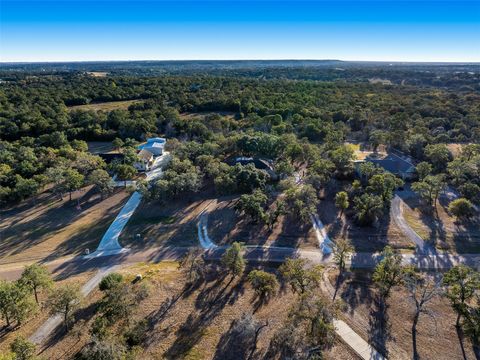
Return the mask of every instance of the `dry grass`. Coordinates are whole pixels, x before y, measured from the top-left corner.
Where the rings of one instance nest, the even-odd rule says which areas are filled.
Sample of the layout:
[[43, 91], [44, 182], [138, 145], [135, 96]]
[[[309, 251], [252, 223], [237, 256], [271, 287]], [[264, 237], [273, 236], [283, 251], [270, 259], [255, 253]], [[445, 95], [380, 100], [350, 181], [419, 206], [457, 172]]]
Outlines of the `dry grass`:
[[[99, 195], [90, 188], [86, 188], [74, 194], [72, 202], [68, 201], [68, 196], [62, 201], [48, 193], [43, 193], [39, 198], [36, 204], [29, 200], [9, 209], [0, 211], [0, 264], [25, 261], [49, 260], [69, 254], [77, 254], [83, 252], [85, 248], [94, 249], [104, 233], [130, 195], [123, 189], [102, 201]], [[76, 197], [80, 197], [81, 210], [76, 210]]]
[[[377, 349], [387, 348], [389, 359], [412, 359], [412, 350], [411, 329], [414, 306], [404, 288], [395, 288], [387, 302], [386, 317], [387, 321], [382, 330], [381, 314], [375, 299], [375, 289], [372, 285], [370, 273], [357, 271], [350, 274], [341, 286], [337, 296], [341, 298], [347, 306], [347, 310], [343, 313], [342, 318], [358, 333], [365, 339], [375, 339]], [[417, 327], [418, 333], [417, 337], [419, 354], [422, 359], [434, 359], [438, 360], [461, 359], [462, 355], [460, 344], [455, 327], [456, 316], [446, 298], [438, 296], [427, 305], [432, 315], [422, 314]], [[476, 358], [468, 339], [464, 341], [468, 359]], [[330, 275], [330, 283], [335, 284], [337, 274], [333, 272]], [[375, 337], [370, 330], [374, 326], [379, 332]]]
[[[254, 293], [243, 277], [228, 284], [229, 279], [221, 280], [216, 277], [192, 288], [187, 287], [183, 273], [178, 270], [178, 265], [175, 261], [156, 264], [139, 264], [120, 270], [129, 279], [136, 273], [146, 275], [143, 280], [149, 284], [150, 296], [140, 304], [129, 318], [127, 323], [119, 323], [111, 328], [114, 338], [121, 340], [121, 332], [141, 320], [146, 319], [149, 325], [145, 339], [137, 356], [138, 359], [146, 360], [155, 359], [222, 359], [223, 350], [233, 350], [237, 345], [235, 339], [231, 337], [229, 330], [233, 321], [240, 318], [245, 313], [251, 313], [255, 311]], [[263, 357], [267, 350], [273, 334], [281, 327], [296, 297], [291, 291], [282, 291], [267, 304], [259, 308], [254, 315], [260, 322], [269, 319], [269, 326], [260, 334], [257, 353], [259, 358]], [[91, 311], [69, 334], [59, 337], [40, 354], [49, 359], [70, 359], [89, 341], [89, 330], [96, 316]], [[326, 354], [326, 359], [359, 359], [343, 344], [339, 342]], [[101, 297], [99, 291], [95, 290], [91, 297], [95, 301]], [[90, 309], [94, 303], [90, 302]]]
[[455, 158], [461, 155], [462, 149], [462, 148], [464, 145], [465, 144], [455, 143], [449, 143], [451, 144], [447, 144], [447, 147], [450, 152], [454, 158]]
[[197, 231], [197, 227], [198, 217], [200, 213], [206, 206], [205, 202], [201, 200], [193, 201], [186, 199], [180, 199], [166, 204], [160, 204], [154, 201], [141, 203], [125, 227], [119, 239], [123, 246], [134, 248], [145, 248], [153, 246], [169, 245], [174, 246], [188, 246], [198, 244]]
[[181, 112], [180, 117], [184, 119], [199, 119], [203, 120], [210, 116], [215, 115], [219, 115], [223, 117], [234, 118], [234, 117], [236, 113], [232, 112], [222, 111], [224, 112], [220, 111], [218, 112], [204, 112], [186, 113], [182, 113]]
[[[18, 336], [23, 336], [27, 338], [32, 335], [37, 329], [40, 326], [49, 318], [50, 315], [47, 308], [41, 308], [36, 314], [20, 327], [11, 332], [0, 332], [0, 353], [8, 351], [11, 342]], [[56, 281], [56, 286], [70, 283], [74, 283], [80, 286], [87, 282], [91, 276], [95, 273], [93, 272], [84, 272], [68, 277], [70, 278]], [[46, 293], [40, 291], [39, 298], [41, 304], [45, 302], [47, 295]], [[86, 307], [91, 303], [94, 298], [90, 297], [84, 300], [81, 307]], [[0, 321], [0, 329], [4, 325], [1, 319]], [[56, 356], [54, 357], [47, 357], [48, 359], [61, 358]], [[57, 274], [53, 274], [54, 277]]]
[[424, 240], [433, 242], [437, 248], [458, 253], [476, 253], [480, 252], [480, 218], [479, 214], [467, 221], [459, 221], [448, 212], [448, 201], [442, 197], [437, 204], [436, 210], [432, 210], [425, 206], [419, 198], [415, 197], [405, 199], [407, 206], [404, 206], [404, 216], [407, 222]]
[[69, 111], [79, 110], [86, 111], [100, 111], [109, 112], [113, 110], [118, 110], [120, 109], [127, 110], [129, 106], [141, 102], [141, 100], [126, 100], [124, 101], [115, 101], [99, 103], [94, 103], [83, 105], [77, 105], [68, 107]]
[[239, 197], [218, 198], [211, 207], [208, 223], [209, 234], [213, 241], [219, 244], [228, 244], [235, 241], [242, 242], [249, 245], [261, 245], [293, 247], [308, 248], [318, 248], [318, 243], [311, 223], [302, 224], [298, 221], [287, 216], [281, 216], [271, 231], [262, 223], [254, 223], [249, 219], [237, 214], [234, 207]]
[[87, 72], [87, 75], [94, 77], [106, 77], [108, 74], [108, 72], [103, 72], [94, 71], [90, 72]]

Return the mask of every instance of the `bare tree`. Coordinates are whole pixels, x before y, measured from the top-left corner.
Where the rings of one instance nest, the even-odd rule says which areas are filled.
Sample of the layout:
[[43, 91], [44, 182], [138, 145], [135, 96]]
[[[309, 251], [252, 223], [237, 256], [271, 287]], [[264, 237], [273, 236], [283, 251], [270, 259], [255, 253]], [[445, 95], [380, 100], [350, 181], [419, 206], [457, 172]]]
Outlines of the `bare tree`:
[[404, 284], [409, 293], [409, 297], [415, 306], [412, 328], [412, 338], [413, 358], [414, 360], [419, 359], [419, 356], [417, 348], [417, 325], [421, 314], [426, 314], [433, 317], [433, 315], [427, 307], [428, 303], [436, 296], [440, 294], [441, 289], [440, 284], [442, 280], [438, 277], [434, 277], [426, 275], [421, 275], [412, 271], [407, 273], [405, 276]]

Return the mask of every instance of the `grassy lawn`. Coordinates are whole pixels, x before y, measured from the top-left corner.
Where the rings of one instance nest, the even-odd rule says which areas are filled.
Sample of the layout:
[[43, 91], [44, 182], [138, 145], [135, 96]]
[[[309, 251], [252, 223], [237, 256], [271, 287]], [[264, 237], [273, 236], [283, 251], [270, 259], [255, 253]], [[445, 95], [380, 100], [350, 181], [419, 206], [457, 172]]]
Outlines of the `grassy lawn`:
[[404, 209], [404, 213], [403, 214], [405, 219], [407, 223], [422, 239], [426, 241], [430, 239], [430, 230], [419, 217], [414, 211], [408, 208], [409, 209]]
[[103, 111], [107, 112], [120, 109], [127, 110], [130, 105], [141, 102], [143, 100], [127, 100], [125, 101], [115, 101], [98, 103], [94, 103], [83, 105], [77, 105], [68, 107], [69, 111], [79, 110], [88, 111], [90, 110], [95, 111]]
[[[106, 230], [130, 195], [125, 190], [121, 189], [101, 202], [100, 196], [89, 188], [83, 190], [73, 195], [73, 199], [71, 203], [66, 196], [63, 201], [47, 193], [41, 195], [36, 204], [29, 200], [11, 208], [0, 211], [0, 263], [6, 263], [23, 261], [52, 259], [57, 257], [82, 253], [87, 247], [91, 250], [95, 248]], [[80, 197], [81, 210], [76, 209], [76, 197]]]

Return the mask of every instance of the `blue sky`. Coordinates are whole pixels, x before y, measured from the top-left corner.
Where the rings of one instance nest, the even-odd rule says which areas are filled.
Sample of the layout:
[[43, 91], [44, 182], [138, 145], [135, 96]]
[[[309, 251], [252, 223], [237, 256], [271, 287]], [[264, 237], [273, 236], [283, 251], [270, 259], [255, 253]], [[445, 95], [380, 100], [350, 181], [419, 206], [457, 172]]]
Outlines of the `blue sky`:
[[348, 0], [326, 1], [279, 1], [267, 0], [259, 1], [235, 0], [225, 1], [105, 0], [22, 1], [0, 0], [0, 61], [47, 61], [217, 59], [328, 59], [396, 61], [445, 61], [480, 62], [480, 0], [460, 1], [379, 1]]

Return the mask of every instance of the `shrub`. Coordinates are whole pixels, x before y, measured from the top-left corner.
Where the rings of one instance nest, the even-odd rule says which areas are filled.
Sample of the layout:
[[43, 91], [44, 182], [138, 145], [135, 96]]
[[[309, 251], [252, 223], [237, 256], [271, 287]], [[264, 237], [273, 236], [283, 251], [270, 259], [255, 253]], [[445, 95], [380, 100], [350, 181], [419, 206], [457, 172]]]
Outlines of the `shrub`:
[[110, 290], [111, 289], [119, 284], [123, 281], [123, 277], [121, 274], [115, 273], [111, 273], [107, 275], [100, 281], [99, 288], [102, 291]]

